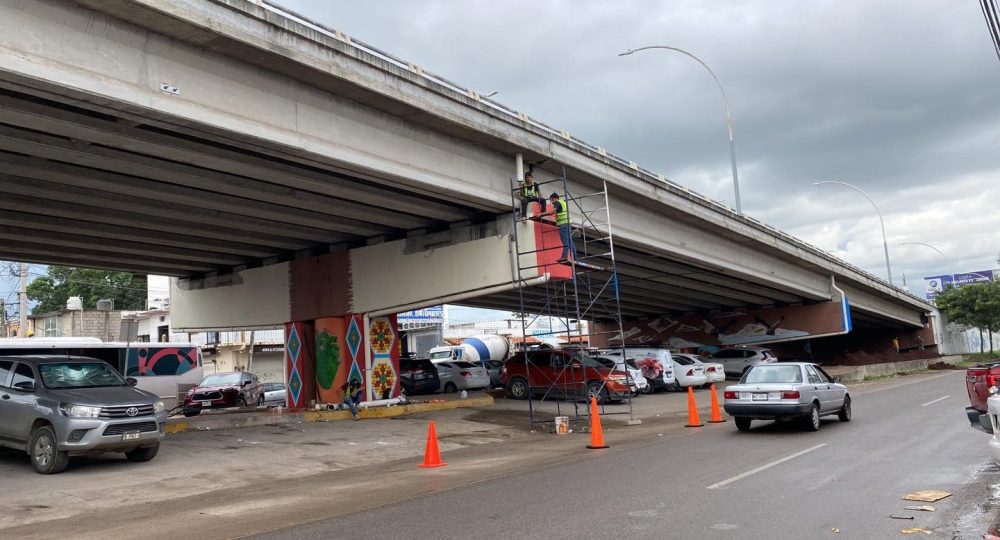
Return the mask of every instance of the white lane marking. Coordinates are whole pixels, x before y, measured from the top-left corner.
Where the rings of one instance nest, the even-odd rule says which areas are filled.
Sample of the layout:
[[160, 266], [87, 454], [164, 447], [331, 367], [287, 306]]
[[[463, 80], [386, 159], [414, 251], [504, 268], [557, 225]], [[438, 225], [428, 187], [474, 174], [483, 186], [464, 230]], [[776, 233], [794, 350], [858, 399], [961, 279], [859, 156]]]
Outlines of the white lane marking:
[[948, 398], [950, 397], [950, 395], [946, 395], [942, 397], [923, 404], [920, 406], [924, 407], [938, 402]]
[[827, 445], [827, 443], [822, 443], [785, 457], [745, 472], [707, 487], [707, 489], [717, 489], [725, 486], [783, 463], [808, 453], [819, 449]]

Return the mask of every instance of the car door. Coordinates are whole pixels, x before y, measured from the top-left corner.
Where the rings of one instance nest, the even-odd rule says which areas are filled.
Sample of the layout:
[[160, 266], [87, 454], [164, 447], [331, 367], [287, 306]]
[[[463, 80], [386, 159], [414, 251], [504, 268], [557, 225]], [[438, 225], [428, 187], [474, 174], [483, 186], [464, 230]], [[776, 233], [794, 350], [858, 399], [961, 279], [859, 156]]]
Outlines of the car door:
[[825, 413], [833, 409], [829, 386], [812, 365], [805, 365], [808, 385], [815, 393], [820, 402], [820, 410]]
[[31, 366], [20, 361], [14, 365], [9, 387], [3, 390], [9, 397], [8, 401], [10, 406], [8, 410], [9, 414], [6, 420], [11, 430], [10, 436], [19, 441], [26, 442], [30, 428], [36, 416], [36, 397], [34, 388], [37, 383], [35, 374]]
[[828, 374], [819, 366], [813, 366], [820, 377], [827, 386], [829, 394], [830, 405], [833, 410], [838, 410], [843, 407], [844, 401], [847, 394], [847, 387], [834, 381], [832, 377]]
[[12, 400], [12, 392], [9, 387], [9, 382], [13, 368], [13, 361], [0, 360], [0, 439], [6, 440], [14, 437], [13, 421], [11, 422], [15, 406]]

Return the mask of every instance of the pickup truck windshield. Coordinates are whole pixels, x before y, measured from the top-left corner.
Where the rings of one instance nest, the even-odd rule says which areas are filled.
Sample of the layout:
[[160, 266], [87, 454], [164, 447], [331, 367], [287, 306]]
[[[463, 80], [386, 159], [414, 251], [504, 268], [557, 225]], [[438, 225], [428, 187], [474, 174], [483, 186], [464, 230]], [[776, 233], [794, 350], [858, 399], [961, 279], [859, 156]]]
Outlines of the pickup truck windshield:
[[39, 364], [39, 370], [43, 384], [51, 389], [110, 387], [127, 386], [125, 380], [108, 364], [104, 362], [94, 362], [92, 363], [61, 363]]

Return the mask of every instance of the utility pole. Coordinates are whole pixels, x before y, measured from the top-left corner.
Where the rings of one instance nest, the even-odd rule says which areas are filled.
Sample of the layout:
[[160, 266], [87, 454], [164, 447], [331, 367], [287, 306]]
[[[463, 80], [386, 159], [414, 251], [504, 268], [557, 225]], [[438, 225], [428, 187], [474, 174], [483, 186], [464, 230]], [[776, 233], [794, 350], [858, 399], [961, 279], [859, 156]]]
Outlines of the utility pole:
[[23, 262], [19, 262], [19, 318], [18, 337], [27, 337], [27, 296], [26, 292], [28, 265]]

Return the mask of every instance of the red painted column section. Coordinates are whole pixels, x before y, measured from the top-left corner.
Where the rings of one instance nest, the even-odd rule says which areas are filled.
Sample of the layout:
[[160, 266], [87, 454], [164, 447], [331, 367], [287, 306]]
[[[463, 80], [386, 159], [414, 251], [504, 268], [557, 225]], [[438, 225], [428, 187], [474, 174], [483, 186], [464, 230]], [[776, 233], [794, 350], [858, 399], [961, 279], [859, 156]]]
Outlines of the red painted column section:
[[293, 410], [300, 410], [308, 407], [310, 401], [316, 398], [315, 369], [315, 350], [314, 327], [312, 321], [286, 323], [285, 334], [285, 379], [287, 391], [286, 396], [288, 407]]
[[400, 393], [399, 370], [399, 338], [397, 322], [397, 315], [390, 315], [370, 318], [368, 322], [368, 339], [370, 351], [367, 357], [367, 368], [368, 380], [366, 386], [370, 400], [397, 398]]
[[[537, 262], [540, 274], [548, 273], [552, 279], [572, 279], [573, 275], [572, 268], [569, 264], [557, 263], [562, 251], [562, 244], [558, 227], [554, 225], [554, 221], [532, 221], [535, 240]], [[539, 212], [539, 206], [537, 202], [531, 202], [529, 211], [536, 216]]]

